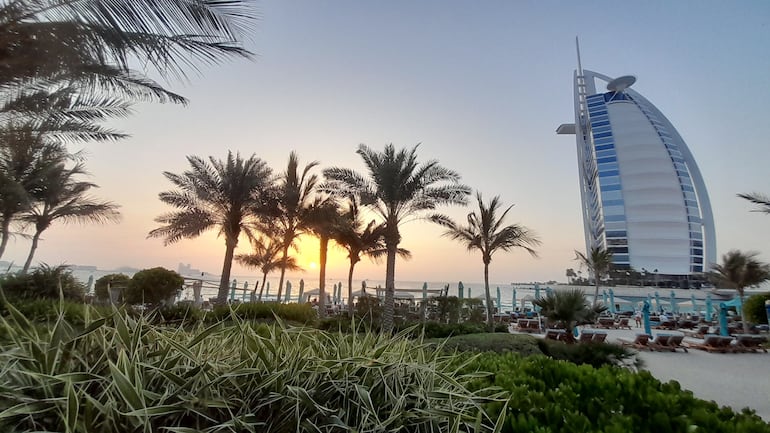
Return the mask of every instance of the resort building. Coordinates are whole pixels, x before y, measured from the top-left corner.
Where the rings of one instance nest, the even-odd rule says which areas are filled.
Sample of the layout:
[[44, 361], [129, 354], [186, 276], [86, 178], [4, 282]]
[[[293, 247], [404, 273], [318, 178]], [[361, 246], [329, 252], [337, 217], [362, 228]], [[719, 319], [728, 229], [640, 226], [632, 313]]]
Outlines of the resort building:
[[652, 275], [663, 285], [687, 288], [716, 260], [715, 229], [710, 203], [703, 178], [687, 145], [671, 123], [652, 103], [630, 88], [637, 80], [631, 75], [613, 79], [599, 73], [582, 69], [578, 51], [578, 68], [574, 74], [575, 123], [558, 126], [557, 134], [576, 134], [582, 209], [587, 250], [598, 246], [613, 251], [614, 269], [630, 269]]

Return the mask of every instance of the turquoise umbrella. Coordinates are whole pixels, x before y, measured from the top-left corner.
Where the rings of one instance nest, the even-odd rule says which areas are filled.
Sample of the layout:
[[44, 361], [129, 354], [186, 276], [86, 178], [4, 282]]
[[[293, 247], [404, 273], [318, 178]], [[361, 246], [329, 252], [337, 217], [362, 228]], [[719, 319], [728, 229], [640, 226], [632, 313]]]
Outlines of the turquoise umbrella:
[[501, 311], [501, 292], [499, 287], [498, 286], [496, 290], [497, 298], [496, 300], [498, 313]]
[[553, 289], [549, 287], [547, 287], [545, 288], [546, 294], [546, 296], [550, 296], [553, 292]]
[[711, 296], [711, 294], [708, 294], [706, 298], [706, 321], [710, 323], [713, 319], [713, 302]]
[[723, 303], [719, 303], [719, 319], [720, 335], [725, 336], [729, 336], [727, 321], [727, 306]]
[[[536, 283], [534, 287], [535, 293], [535, 300], [539, 300], [540, 298], [540, 286], [537, 284]], [[539, 312], [540, 311], [540, 307], [536, 306], [535, 307], [535, 311]]]
[[653, 334], [651, 333], [650, 314], [651, 304], [649, 301], [645, 300], [643, 304], [642, 312], [643, 314], [643, 322], [644, 330], [645, 334], [649, 335]]
[[514, 286], [512, 293], [512, 310], [510, 311], [514, 311], [517, 303], [517, 291], [515, 287]]
[[286, 283], [286, 288], [284, 302], [288, 303], [290, 301], [291, 297], [292, 284], [288, 281]]
[[304, 293], [304, 281], [302, 278], [299, 283], [299, 291], [298, 302], [302, 302], [303, 297]]
[[458, 296], [460, 300], [462, 300], [464, 296], [464, 287], [462, 282], [461, 280], [458, 284]]
[[671, 309], [672, 313], [676, 313], [677, 311], [677, 307], [675, 295], [675, 293], [672, 289], [670, 296]]
[[235, 300], [235, 293], [237, 284], [237, 280], [235, 279], [233, 279], [231, 287], [231, 293], [230, 298], [231, 302]]
[[691, 300], [694, 314], [699, 312], [697, 307], [696, 300], [694, 294], [691, 294]]
[[656, 308], [659, 312], [661, 308], [660, 297], [658, 291], [655, 291], [654, 293], [656, 304]]
[[603, 303], [606, 307], [607, 306], [609, 305], [608, 300], [608, 295], [606, 290], [604, 288], [602, 291]]
[[246, 302], [247, 293], [248, 287], [248, 281], [244, 282], [243, 291], [242, 301], [245, 302]]
[[609, 308], [611, 313], [615, 315], [616, 311], [614, 299], [614, 291], [611, 287], [609, 290], [610, 303]]

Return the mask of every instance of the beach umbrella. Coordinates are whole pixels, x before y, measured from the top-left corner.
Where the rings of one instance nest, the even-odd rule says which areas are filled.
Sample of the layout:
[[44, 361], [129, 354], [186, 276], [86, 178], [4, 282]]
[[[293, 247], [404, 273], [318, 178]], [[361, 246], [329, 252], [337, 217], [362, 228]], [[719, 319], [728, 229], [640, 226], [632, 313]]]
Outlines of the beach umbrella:
[[341, 282], [338, 282], [338, 301], [341, 305], [342, 301], [343, 295], [343, 289], [342, 291], [343, 286]]
[[693, 310], [695, 313], [699, 313], [697, 306], [696, 299], [694, 294], [691, 294], [691, 298], [693, 309]]
[[269, 281], [267, 281], [265, 287], [265, 301], [268, 301], [269, 299], [270, 284]]
[[671, 305], [672, 313], [676, 313], [677, 311], [677, 307], [675, 295], [675, 292], [672, 290], [670, 294], [670, 301]]
[[462, 282], [461, 280], [458, 284], [458, 296], [461, 301], [464, 297], [464, 287]]
[[284, 302], [288, 303], [291, 299], [291, 295], [292, 285], [289, 281], [286, 282], [286, 286]]
[[535, 294], [535, 300], [539, 300], [540, 298], [540, 288], [539, 284], [535, 284], [534, 288]]
[[247, 293], [248, 287], [248, 281], [245, 281], [244, 284], [243, 288], [243, 292], [242, 301], [245, 302], [246, 302]]
[[614, 314], [616, 313], [615, 302], [614, 294], [614, 290], [611, 288], [610, 287], [609, 292], [610, 301], [609, 308], [611, 313]]
[[363, 282], [362, 280], [362, 285], [361, 292], [364, 294], [366, 294], [366, 289], [367, 287], [365, 279]]
[[661, 308], [660, 297], [658, 291], [655, 291], [654, 293], [656, 304], [656, 308], [659, 312]]
[[501, 292], [499, 287], [497, 287], [496, 291], [497, 297], [496, 301], [498, 313], [501, 311]]
[[606, 306], [610, 305], [609, 304], [608, 299], [608, 295], [606, 290], [604, 288], [602, 291], [603, 304]]
[[711, 296], [711, 294], [707, 294], [706, 301], [706, 321], [710, 323], [713, 319], [713, 302]]
[[517, 301], [517, 291], [515, 287], [514, 286], [512, 293], [512, 311], [515, 309]]
[[653, 334], [651, 332], [650, 315], [651, 303], [645, 299], [642, 309], [643, 317], [643, 322], [644, 330], [645, 334], [649, 335]]
[[94, 276], [92, 275], [90, 275], [87, 282], [87, 293], [93, 293], [94, 287]]
[[233, 279], [231, 287], [231, 291], [230, 300], [233, 301], [235, 300], [235, 293], [237, 284], [237, 280], [235, 279]]
[[472, 297], [472, 289], [469, 285], [468, 290], [468, 298], [471, 299]]
[[303, 302], [304, 288], [304, 279], [301, 279], [299, 283], [299, 289], [298, 302]]
[[422, 288], [422, 298], [421, 307], [422, 317], [425, 321], [427, 314], [426, 304], [427, 300], [427, 294], [428, 286], [427, 282], [424, 282]]
[[723, 303], [719, 303], [719, 319], [720, 335], [725, 336], [729, 336], [727, 321], [727, 306]]

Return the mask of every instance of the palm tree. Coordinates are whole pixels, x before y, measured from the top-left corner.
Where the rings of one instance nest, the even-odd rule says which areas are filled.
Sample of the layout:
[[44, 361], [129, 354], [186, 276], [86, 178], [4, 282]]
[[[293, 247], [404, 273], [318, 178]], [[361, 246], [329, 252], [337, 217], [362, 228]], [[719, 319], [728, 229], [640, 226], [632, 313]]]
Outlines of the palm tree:
[[744, 333], [749, 333], [748, 323], [746, 320], [743, 305], [746, 288], [758, 285], [766, 281], [770, 280], [770, 264], [764, 263], [757, 259], [757, 253], [753, 252], [744, 253], [738, 250], [732, 250], [722, 256], [722, 264], [712, 264], [711, 268], [712, 272], [707, 273], [707, 277], [715, 286], [729, 288], [734, 290], [738, 293], [741, 305], [741, 316], [743, 324]]
[[249, 254], [240, 254], [235, 256], [235, 260], [241, 264], [248, 267], [258, 269], [263, 273], [263, 278], [259, 289], [258, 302], [262, 301], [267, 275], [275, 270], [284, 268], [293, 271], [298, 271], [303, 269], [296, 263], [295, 257], [288, 257], [284, 262], [279, 256], [282, 250], [282, 237], [275, 236], [271, 235], [263, 235], [251, 240], [253, 251]]
[[600, 283], [601, 278], [608, 273], [612, 265], [612, 252], [601, 247], [593, 247], [587, 256], [581, 252], [575, 251], [576, 255], [575, 260], [579, 261], [581, 265], [586, 267], [594, 276], [595, 282], [595, 291], [593, 303], [595, 308], [597, 306]]
[[[348, 282], [348, 314], [353, 317], [353, 290], [352, 285], [354, 268], [364, 255], [375, 261], [386, 255], [387, 251], [384, 240], [385, 225], [372, 220], [365, 226], [360, 217], [360, 209], [357, 200], [354, 196], [349, 198], [347, 210], [342, 215], [341, 224], [335, 240], [347, 251], [349, 261]], [[411, 253], [405, 249], [399, 247], [396, 254], [407, 260], [411, 258]]]
[[736, 195], [739, 197], [745, 199], [751, 202], [760, 206], [756, 211], [770, 214], [770, 198], [766, 195], [758, 193], [745, 194], [741, 193]]
[[238, 154], [234, 155], [230, 151], [224, 162], [209, 156], [209, 162], [197, 156], [187, 156], [191, 169], [180, 175], [164, 171], [164, 176], [179, 189], [159, 193], [159, 200], [179, 210], [161, 215], [154, 220], [163, 225], [149, 232], [149, 237], [164, 238], [164, 245], [174, 243], [184, 238], [195, 238], [209, 229], [216, 228], [225, 239], [226, 248], [224, 261], [217, 299], [217, 303], [226, 303], [234, 253], [241, 232], [250, 237], [254, 237], [250, 222], [262, 205], [266, 202], [274, 181], [272, 171], [265, 162], [253, 155], [245, 160]]
[[357, 151], [364, 161], [368, 171], [368, 178], [349, 169], [339, 168], [331, 168], [323, 171], [326, 177], [330, 182], [326, 189], [347, 196], [354, 195], [358, 196], [362, 204], [370, 207], [383, 221], [385, 225], [384, 237], [387, 251], [386, 268], [386, 286], [382, 328], [385, 333], [392, 332], [393, 326], [395, 278], [395, 262], [401, 237], [398, 226], [410, 218], [414, 218], [423, 212], [433, 210], [440, 205], [465, 204], [471, 189], [466, 186], [459, 184], [460, 174], [440, 166], [435, 159], [419, 165], [417, 161], [417, 148], [396, 150], [392, 144], [387, 144], [382, 152], [375, 151], [361, 143]]
[[467, 215], [467, 225], [460, 225], [445, 217], [434, 217], [433, 221], [447, 228], [444, 235], [454, 240], [462, 242], [469, 251], [477, 250], [481, 252], [484, 271], [485, 292], [487, 312], [487, 325], [491, 328], [493, 324], [493, 306], [489, 288], [489, 265], [495, 252], [499, 250], [508, 251], [514, 248], [522, 248], [536, 258], [537, 254], [533, 247], [540, 245], [540, 239], [526, 227], [516, 224], [503, 226], [505, 218], [513, 206], [512, 204], [498, 215], [502, 205], [499, 196], [495, 196], [488, 204], [484, 203], [481, 192], [477, 192], [478, 211], [473, 211]]
[[583, 291], [579, 289], [573, 289], [564, 291], [554, 291], [547, 293], [545, 297], [533, 301], [534, 305], [538, 306], [542, 309], [541, 314], [547, 317], [548, 323], [561, 323], [565, 331], [564, 337], [570, 342], [574, 342], [574, 336], [573, 331], [575, 326], [584, 323], [593, 323], [600, 314], [606, 310], [606, 306], [598, 305], [589, 306]]
[[119, 221], [120, 215], [117, 210], [118, 206], [108, 201], [99, 201], [87, 195], [90, 190], [98, 186], [92, 183], [78, 180], [78, 176], [87, 174], [82, 163], [77, 163], [72, 167], [68, 169], [62, 161], [52, 169], [45, 172], [45, 176], [40, 182], [40, 186], [32, 194], [34, 201], [30, 208], [22, 215], [21, 221], [33, 225], [35, 229], [29, 254], [21, 273], [27, 273], [38, 245], [40, 235], [56, 221], [68, 222], [95, 223], [102, 223], [110, 221]]
[[577, 275], [574, 270], [575, 269], [569, 268], [567, 269], [566, 270], [566, 276], [568, 279], [569, 284], [573, 284], [572, 283], [575, 277], [577, 277]]
[[[284, 262], [288, 259], [289, 250], [300, 236], [306, 232], [309, 215], [312, 210], [314, 197], [318, 183], [318, 176], [309, 172], [320, 163], [314, 161], [306, 165], [300, 174], [299, 167], [299, 157], [293, 150], [290, 154], [286, 171], [281, 176], [277, 190], [276, 204], [277, 208], [276, 214], [270, 216], [269, 221], [264, 221], [266, 225], [276, 225], [283, 235], [282, 246], [282, 261]], [[278, 299], [281, 296], [286, 269], [282, 267], [278, 289]]]
[[319, 317], [324, 318], [326, 314], [326, 295], [325, 284], [328, 254], [329, 241], [337, 238], [342, 222], [342, 216], [339, 208], [336, 202], [326, 197], [317, 197], [309, 210], [306, 222], [307, 229], [318, 237], [319, 243]]

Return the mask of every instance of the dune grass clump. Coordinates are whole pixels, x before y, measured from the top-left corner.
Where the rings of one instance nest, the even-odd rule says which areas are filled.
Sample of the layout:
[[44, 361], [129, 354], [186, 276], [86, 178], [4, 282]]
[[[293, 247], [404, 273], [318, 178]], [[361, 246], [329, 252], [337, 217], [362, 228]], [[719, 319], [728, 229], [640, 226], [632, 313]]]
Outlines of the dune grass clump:
[[9, 317], [0, 317], [0, 327], [8, 340], [0, 349], [0, 432], [52, 431], [77, 433], [116, 432], [335, 432], [350, 431], [367, 432], [476, 432], [493, 431], [496, 420], [487, 419], [481, 407], [499, 397], [486, 388], [471, 392], [466, 387], [478, 374], [460, 374], [461, 365], [444, 353], [399, 335], [392, 337], [362, 333], [351, 334], [327, 333], [310, 328], [285, 328], [279, 319], [275, 325], [255, 324], [244, 321], [233, 313], [228, 322], [177, 328], [154, 326], [143, 316], [133, 317], [116, 309], [111, 317], [86, 320], [85, 327], [73, 327], [62, 315], [48, 328], [34, 327], [19, 311], [9, 305]]

